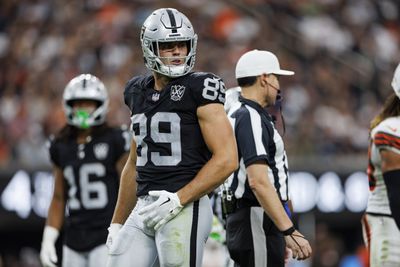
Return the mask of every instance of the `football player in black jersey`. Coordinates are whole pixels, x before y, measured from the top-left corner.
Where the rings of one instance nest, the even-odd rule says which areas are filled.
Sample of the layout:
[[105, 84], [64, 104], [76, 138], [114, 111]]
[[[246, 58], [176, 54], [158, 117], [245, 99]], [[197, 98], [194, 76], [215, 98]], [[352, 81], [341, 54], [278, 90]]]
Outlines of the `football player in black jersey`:
[[[107, 255], [106, 241], [108, 224], [111, 220], [118, 193], [119, 181], [119, 176], [126, 161], [130, 144], [129, 132], [119, 128], [110, 128], [105, 122], [108, 103], [108, 96], [104, 84], [95, 76], [88, 74], [82, 74], [71, 80], [65, 88], [63, 96], [63, 105], [67, 120], [67, 124], [50, 143], [50, 157], [53, 164], [55, 181], [53, 198], [52, 198], [44, 231], [40, 257], [43, 266], [56, 266], [58, 259], [56, 253], [55, 244], [62, 226], [64, 231], [62, 267], [94, 267], [105, 266]], [[68, 215], [64, 218], [66, 205]]]
[[197, 37], [190, 22], [184, 14], [172, 8], [163, 8], [155, 11], [144, 22], [140, 36], [146, 67], [152, 71], [152, 75], [134, 77], [127, 83], [124, 94], [125, 102], [131, 110], [133, 137], [129, 158], [123, 170], [119, 195], [108, 237], [109, 255], [108, 266], [141, 266], [201, 266], [204, 246], [211, 229], [212, 215], [208, 194], [226, 179], [238, 167], [236, 146], [233, 132], [223, 108], [225, 88], [223, 81], [215, 75], [210, 73], [191, 72], [195, 61]]

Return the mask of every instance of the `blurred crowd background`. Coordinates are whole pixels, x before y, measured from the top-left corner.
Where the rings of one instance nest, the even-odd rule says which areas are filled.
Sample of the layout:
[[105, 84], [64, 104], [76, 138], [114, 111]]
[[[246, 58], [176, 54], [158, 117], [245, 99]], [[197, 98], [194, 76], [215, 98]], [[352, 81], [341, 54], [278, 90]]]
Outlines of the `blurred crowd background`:
[[195, 70], [214, 72], [225, 80], [227, 87], [235, 86], [234, 67], [237, 60], [244, 51], [256, 48], [269, 50], [277, 54], [283, 66], [296, 72], [293, 78], [282, 79], [281, 85], [284, 97], [283, 112], [286, 123], [285, 137], [289, 156], [300, 161], [309, 158], [327, 158], [329, 162], [334, 158], [363, 157], [367, 148], [369, 121], [378, 111], [384, 98], [390, 91], [390, 83], [394, 69], [400, 58], [399, 48], [400, 28], [399, 17], [400, 1], [390, 0], [240, 0], [235, 1], [189, 0], [166, 1], [154, 0], [18, 0], [2, 0], [0, 8], [0, 167], [8, 167], [12, 164], [22, 164], [28, 166], [37, 166], [48, 162], [44, 144], [48, 136], [58, 130], [65, 122], [61, 104], [62, 91], [69, 79], [80, 73], [93, 73], [102, 79], [108, 87], [111, 98], [109, 117], [112, 124], [129, 123], [129, 112], [123, 103], [122, 94], [126, 81], [131, 77], [145, 72], [139, 38], [141, 24], [153, 9], [166, 6], [175, 7], [188, 15], [199, 37]]
[[0, 0], [0, 170], [20, 167], [35, 168], [49, 165], [46, 144], [47, 137], [61, 128], [65, 122], [61, 101], [64, 87], [70, 79], [80, 73], [91, 73], [102, 79], [108, 88], [111, 100], [108, 117], [110, 124], [129, 124], [129, 112], [123, 103], [123, 92], [125, 84], [132, 76], [146, 73], [139, 40], [140, 26], [152, 10], [162, 7], [174, 7], [186, 14], [192, 22], [199, 37], [195, 70], [213, 72], [222, 77], [228, 87], [235, 87], [234, 66], [242, 52], [255, 48], [269, 50], [277, 54], [283, 68], [296, 71], [296, 76], [281, 79], [281, 87], [284, 97], [282, 106], [286, 129], [285, 137], [290, 165], [296, 169], [318, 169], [334, 162], [337, 168], [364, 169], [366, 165], [369, 122], [379, 110], [385, 98], [391, 91], [390, 84], [394, 70], [400, 59], [399, 47], [400, 31], [400, 2], [396, 0], [179, 0], [171, 1], [143, 0]]

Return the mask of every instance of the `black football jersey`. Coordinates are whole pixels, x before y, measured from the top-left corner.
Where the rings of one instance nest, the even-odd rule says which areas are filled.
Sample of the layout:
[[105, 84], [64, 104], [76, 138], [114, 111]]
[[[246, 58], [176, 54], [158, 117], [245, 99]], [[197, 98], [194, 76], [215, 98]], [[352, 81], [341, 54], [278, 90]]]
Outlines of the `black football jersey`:
[[172, 80], [162, 91], [154, 90], [154, 79], [151, 75], [135, 77], [128, 82], [124, 92], [125, 102], [131, 111], [131, 125], [137, 146], [137, 170], [138, 196], [145, 195], [151, 190], [166, 190], [174, 193], [191, 181], [202, 167], [210, 159], [211, 154], [206, 145], [202, 135], [197, 116], [197, 107], [211, 103], [225, 103], [225, 86], [222, 80], [214, 74], [195, 72]]
[[94, 136], [85, 144], [78, 144], [74, 138], [67, 141], [53, 140], [50, 145], [50, 157], [52, 162], [63, 171], [65, 194], [67, 201], [67, 215], [64, 222], [65, 238], [65, 244], [73, 249], [80, 251], [87, 251], [101, 244], [105, 243], [107, 236], [107, 228], [111, 221], [118, 193], [119, 183], [119, 176], [116, 167], [116, 163], [124, 153], [128, 151], [130, 147], [129, 132], [118, 128], [108, 128], [99, 134]]

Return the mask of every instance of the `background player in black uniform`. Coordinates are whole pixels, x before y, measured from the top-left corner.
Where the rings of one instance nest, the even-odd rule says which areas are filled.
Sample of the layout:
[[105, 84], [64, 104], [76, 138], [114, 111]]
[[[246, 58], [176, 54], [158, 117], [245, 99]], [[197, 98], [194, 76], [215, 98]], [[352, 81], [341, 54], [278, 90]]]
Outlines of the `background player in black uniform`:
[[289, 200], [288, 176], [288, 167], [287, 158], [282, 138], [277, 131], [270, 115], [266, 111], [264, 107], [274, 105], [279, 93], [279, 75], [293, 75], [293, 72], [280, 69], [279, 62], [275, 55], [267, 51], [252, 50], [241, 56], [236, 66], [236, 77], [242, 90], [238, 97], [229, 98], [235, 103], [228, 103], [229, 110], [228, 116], [234, 130], [237, 142], [240, 164], [239, 169], [228, 179], [230, 187], [236, 198], [236, 210], [227, 216], [227, 246], [232, 259], [240, 266], [253, 267], [262, 267], [269, 266], [284, 267], [285, 245], [292, 249], [294, 258], [303, 259], [308, 258], [311, 254], [311, 248], [304, 236], [294, 229], [293, 224], [284, 209], [284, 203]]
[[134, 134], [129, 158], [123, 170], [119, 195], [111, 226], [108, 241], [110, 252], [108, 266], [153, 266], [201, 266], [204, 246], [211, 229], [212, 211], [207, 194], [224, 181], [237, 168], [237, 152], [233, 133], [223, 108], [225, 87], [223, 81], [218, 77], [209, 73], [190, 72], [194, 64], [195, 58], [197, 37], [190, 22], [185, 15], [174, 9], [164, 8], [154, 11], [144, 22], [141, 33], [141, 41], [146, 67], [152, 71], [152, 75], [135, 77], [128, 82], [125, 91], [125, 102], [131, 110], [132, 129]]
[[[97, 77], [87, 74], [82, 74], [69, 82], [64, 91], [63, 103], [68, 123], [50, 143], [50, 155], [54, 168], [55, 183], [53, 197], [49, 209], [43, 236], [42, 246], [40, 256], [43, 266], [56, 266], [57, 258], [55, 247], [55, 242], [64, 223], [63, 259], [62, 267], [94, 267], [105, 266], [107, 255], [107, 249], [105, 245], [107, 230], [117, 198], [119, 182], [119, 175], [127, 159], [130, 139], [128, 132], [121, 129], [111, 128], [104, 123], [108, 104], [108, 95], [104, 85]], [[68, 216], [64, 218], [66, 203], [68, 208]]]

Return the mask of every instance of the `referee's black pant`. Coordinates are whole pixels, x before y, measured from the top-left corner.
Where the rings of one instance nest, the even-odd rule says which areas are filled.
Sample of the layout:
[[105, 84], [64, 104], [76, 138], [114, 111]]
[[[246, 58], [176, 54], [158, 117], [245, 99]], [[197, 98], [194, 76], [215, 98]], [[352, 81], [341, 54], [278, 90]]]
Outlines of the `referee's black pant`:
[[227, 244], [230, 256], [235, 262], [235, 266], [246, 267], [284, 267], [285, 247], [285, 241], [282, 234], [267, 215], [261, 207], [243, 207], [228, 216], [227, 221]]

